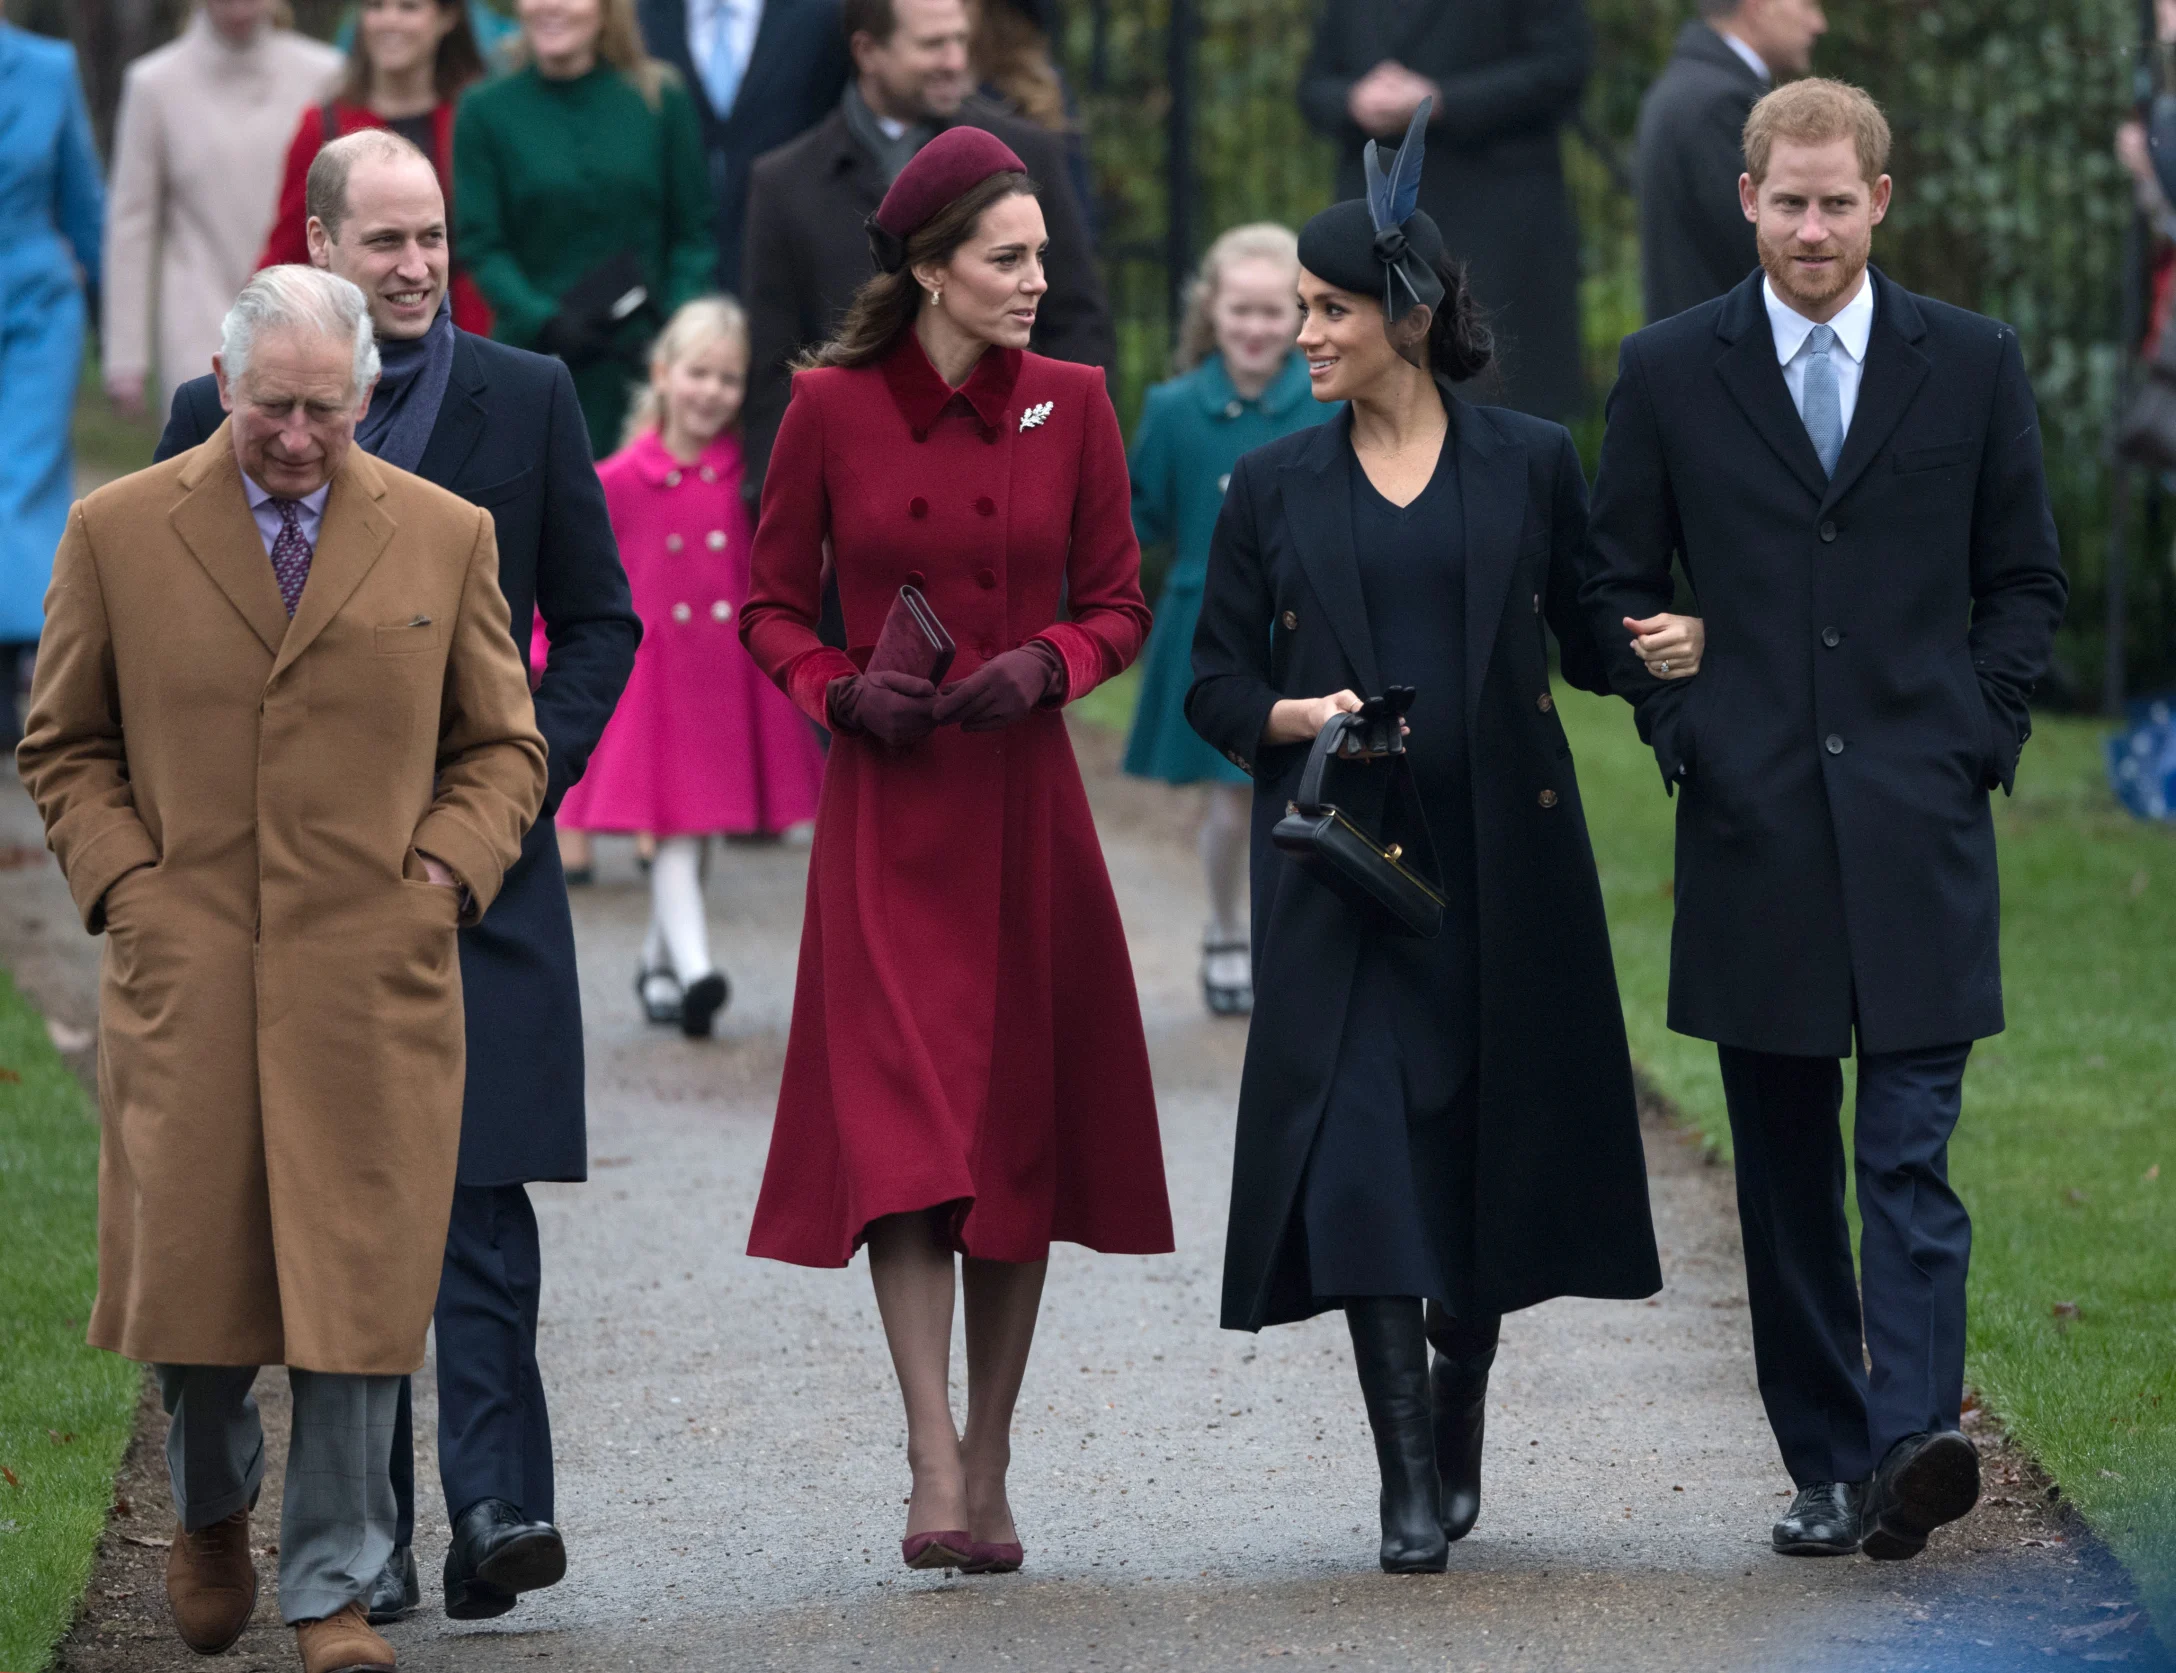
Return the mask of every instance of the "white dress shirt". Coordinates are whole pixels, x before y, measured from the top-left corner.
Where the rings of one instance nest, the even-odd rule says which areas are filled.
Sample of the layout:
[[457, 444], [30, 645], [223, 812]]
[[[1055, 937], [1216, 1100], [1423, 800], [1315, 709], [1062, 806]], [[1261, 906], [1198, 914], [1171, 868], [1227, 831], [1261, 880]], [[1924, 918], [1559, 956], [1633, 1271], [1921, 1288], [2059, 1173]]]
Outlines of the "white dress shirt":
[[[243, 472], [243, 482], [253, 518], [261, 536], [268, 558], [281, 531], [282, 521], [277, 498]], [[314, 553], [324, 510], [329, 494], [329, 483], [296, 502], [300, 531]]]
[[[1836, 374], [1843, 433], [1848, 435], [1860, 387], [1875, 309], [1875, 296], [1870, 274], [1862, 274], [1858, 291], [1828, 323], [1837, 340], [1829, 355]], [[1803, 417], [1807, 359], [1805, 341], [1818, 323], [1793, 310], [1779, 297], [1770, 280], [1763, 278], [1763, 295], [1779, 362], [1794, 406]]]
[[1726, 30], [1718, 29], [1717, 32], [1734, 53], [1764, 82], [1772, 84], [1773, 76], [1769, 67], [1756, 51], [1740, 38]]

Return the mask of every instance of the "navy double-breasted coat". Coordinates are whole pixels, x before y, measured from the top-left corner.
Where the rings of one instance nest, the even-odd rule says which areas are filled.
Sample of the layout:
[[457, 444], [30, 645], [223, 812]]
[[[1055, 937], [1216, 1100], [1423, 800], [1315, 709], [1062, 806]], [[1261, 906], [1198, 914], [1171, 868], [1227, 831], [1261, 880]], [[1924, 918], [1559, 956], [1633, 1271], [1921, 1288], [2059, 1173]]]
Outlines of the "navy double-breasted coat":
[[[1462, 494], [1466, 572], [1465, 719], [1471, 756], [1480, 1010], [1477, 1022], [1477, 1179], [1471, 1296], [1478, 1313], [1509, 1311], [1560, 1295], [1643, 1297], [1660, 1287], [1631, 1071], [1602, 900], [1568, 741], [1554, 707], [1544, 621], [1560, 635], [1564, 678], [1585, 689], [1606, 690], [1602, 651], [1576, 603], [1586, 518], [1584, 479], [1569, 434], [1556, 424], [1459, 401], [1444, 383]], [[1274, 848], [1269, 833], [1297, 789], [1308, 746], [1261, 746], [1270, 708], [1279, 698], [1381, 690], [1353, 546], [1350, 414], [1249, 452], [1234, 470], [1212, 545], [1187, 713], [1196, 730], [1255, 780], [1251, 872], [1256, 1000], [1241, 1087], [1223, 1301], [1225, 1327], [1254, 1329], [1264, 1324], [1279, 1250], [1324, 1110], [1364, 927], [1349, 907]]]
[[[582, 772], [630, 674], [640, 633], [571, 378], [560, 362], [458, 331], [448, 389], [416, 474], [491, 512], [499, 551], [498, 581], [509, 605], [512, 632], [525, 657], [534, 617], [541, 610], [550, 640], [549, 662], [534, 695], [535, 718], [549, 748], [546, 802], [486, 919], [459, 932], [468, 1065], [457, 1180], [467, 1188], [584, 1179], [587, 1165], [581, 1016], [572, 924], [551, 814]], [[206, 375], [177, 389], [158, 457], [196, 446], [223, 420], [215, 379]]]

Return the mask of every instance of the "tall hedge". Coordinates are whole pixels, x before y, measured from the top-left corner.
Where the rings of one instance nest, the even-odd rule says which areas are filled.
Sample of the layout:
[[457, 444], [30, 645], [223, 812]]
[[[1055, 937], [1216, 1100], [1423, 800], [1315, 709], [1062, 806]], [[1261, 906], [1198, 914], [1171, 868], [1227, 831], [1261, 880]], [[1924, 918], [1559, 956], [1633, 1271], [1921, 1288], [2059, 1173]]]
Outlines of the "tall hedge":
[[[2099, 686], [2110, 480], [2104, 448], [2124, 362], [2122, 298], [2130, 196], [2110, 143], [2130, 97], [2138, 23], [2136, 0], [1881, 0], [1833, 6], [1817, 69], [1863, 84], [1884, 104], [1896, 133], [1894, 209], [1876, 239], [1876, 261], [1910, 288], [2007, 320], [2019, 329], [2038, 395], [2056, 510], [2075, 590], [2053, 693], [2092, 699]], [[1163, 374], [1171, 326], [1163, 251], [1165, 128], [1171, 105], [1163, 73], [1169, 0], [1073, 0], [1064, 45], [1092, 145], [1112, 290], [1121, 314], [1120, 409], [1130, 417], [1146, 384]], [[1199, 0], [1194, 164], [1200, 208], [1196, 245], [1224, 226], [1262, 215], [1297, 223], [1329, 200], [1331, 154], [1301, 121], [1293, 102], [1317, 0]], [[1640, 322], [1634, 208], [1603, 157], [1627, 161], [1640, 94], [1665, 60], [1690, 0], [1589, 0], [1599, 51], [1585, 111], [1593, 141], [1567, 135], [1567, 160], [1583, 224], [1586, 336], [1596, 412], [1579, 428], [1590, 459], [1620, 337]], [[2129, 654], [2138, 685], [2176, 677], [2176, 575], [2169, 556], [2173, 519], [2158, 492], [2134, 526]]]

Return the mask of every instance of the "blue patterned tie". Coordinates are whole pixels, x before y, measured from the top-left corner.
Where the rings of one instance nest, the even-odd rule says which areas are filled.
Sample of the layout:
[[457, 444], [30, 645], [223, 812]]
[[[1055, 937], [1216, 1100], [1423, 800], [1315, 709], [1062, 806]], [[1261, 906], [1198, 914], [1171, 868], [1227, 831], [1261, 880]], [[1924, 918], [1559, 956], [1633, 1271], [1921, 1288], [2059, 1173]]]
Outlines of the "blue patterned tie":
[[703, 82], [714, 114], [721, 119], [730, 116], [746, 66], [735, 49], [733, 24], [737, 11], [737, 0], [713, 0], [708, 10], [708, 27], [701, 68]]
[[270, 559], [287, 614], [293, 618], [308, 577], [314, 549], [300, 526], [298, 501], [274, 497], [270, 502], [276, 509], [282, 525], [270, 551]]
[[1806, 338], [1802, 351], [1807, 357], [1801, 416], [1826, 475], [1833, 477], [1844, 436], [1838, 380], [1831, 352], [1838, 340], [1830, 325], [1816, 325]]

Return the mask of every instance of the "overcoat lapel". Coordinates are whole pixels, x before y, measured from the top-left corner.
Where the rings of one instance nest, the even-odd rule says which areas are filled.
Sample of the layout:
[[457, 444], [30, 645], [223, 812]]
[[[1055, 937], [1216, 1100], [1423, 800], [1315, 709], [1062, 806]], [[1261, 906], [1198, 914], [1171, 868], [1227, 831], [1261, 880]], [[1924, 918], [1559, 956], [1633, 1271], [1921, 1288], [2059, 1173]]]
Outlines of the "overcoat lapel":
[[1469, 738], [1473, 731], [1490, 654], [1494, 648], [1510, 582], [1515, 569], [1528, 500], [1528, 474], [1507, 458], [1505, 444], [1485, 415], [1445, 391], [1448, 411], [1451, 415], [1463, 511], [1466, 599], [1466, 689], [1462, 700]]
[[276, 659], [290, 625], [262, 537], [249, 508], [231, 441], [229, 420], [196, 449], [178, 479], [185, 494], [169, 515], [176, 533]]
[[1350, 410], [1334, 421], [1317, 426], [1308, 469], [1294, 474], [1282, 498], [1299, 561], [1358, 680], [1362, 697], [1380, 696], [1381, 686], [1352, 539], [1353, 473], [1357, 468], [1350, 443]]
[[1876, 306], [1859, 394], [1835, 472], [1823, 500], [1823, 512], [1841, 500], [1887, 442], [1929, 372], [1929, 362], [1914, 344], [1925, 336], [1924, 321], [1909, 295], [1878, 273], [1870, 272], [1870, 281], [1876, 285]]
[[1717, 332], [1726, 344], [1715, 364], [1717, 374], [1756, 431], [1817, 499], [1828, 494], [1829, 482], [1783, 377], [1762, 297], [1762, 276], [1757, 272], [1731, 294], [1718, 319]]
[[307, 579], [294, 617], [282, 641], [273, 671], [275, 675], [292, 664], [335, 617], [391, 541], [396, 526], [378, 503], [386, 489], [380, 465], [359, 448], [352, 447], [331, 485]]
[[487, 424], [483, 398], [489, 384], [468, 333], [457, 331], [454, 357], [446, 392], [415, 474], [451, 491]]

